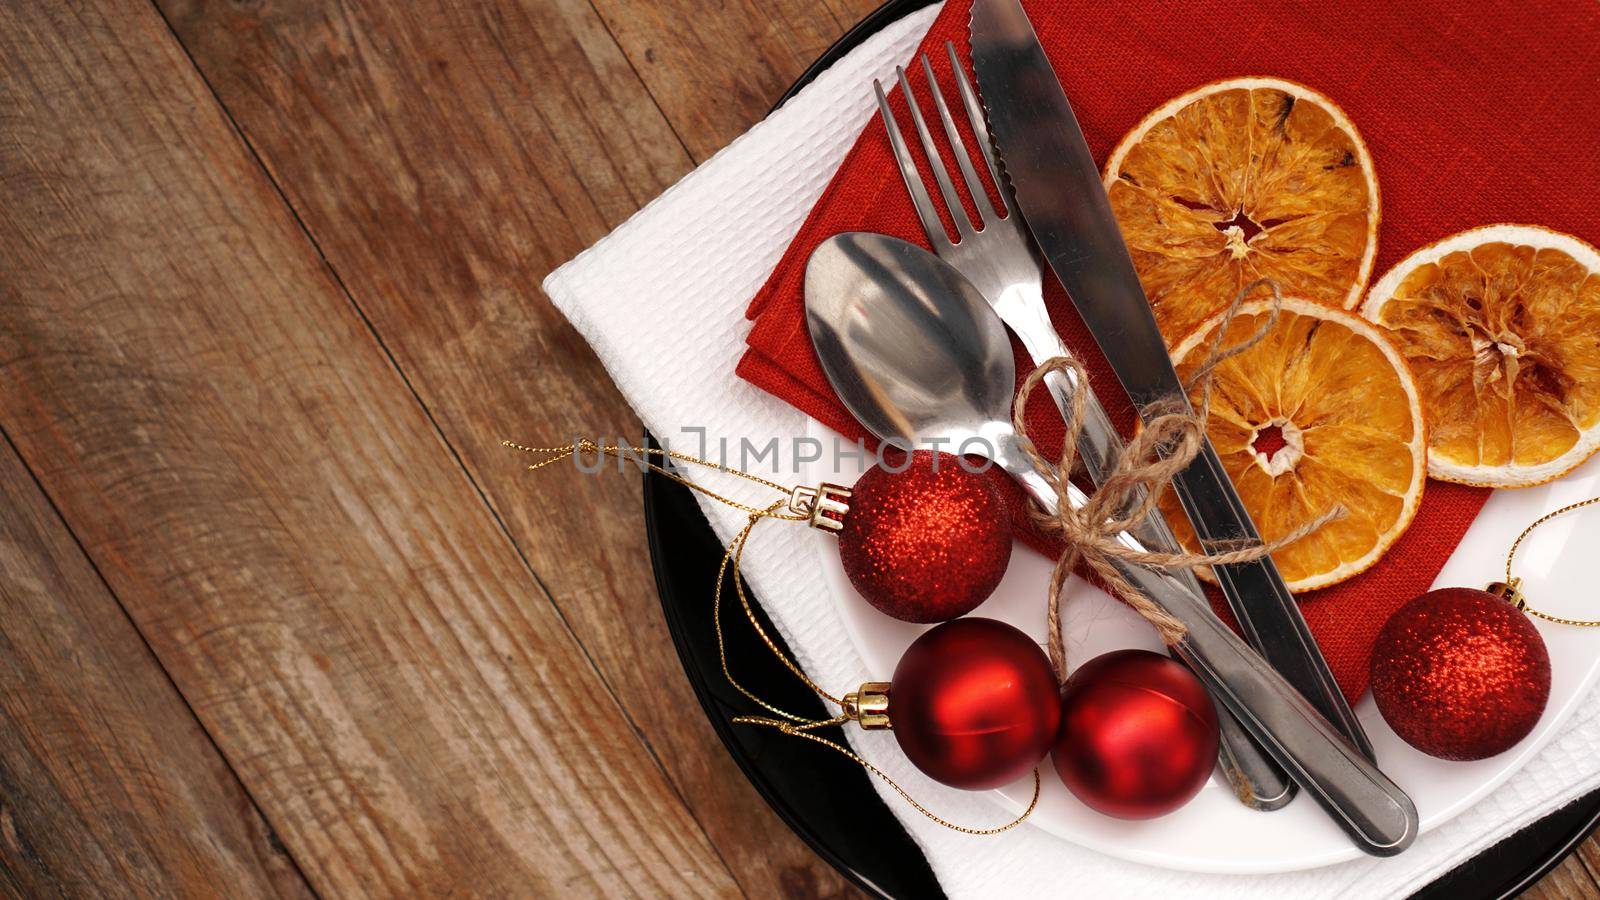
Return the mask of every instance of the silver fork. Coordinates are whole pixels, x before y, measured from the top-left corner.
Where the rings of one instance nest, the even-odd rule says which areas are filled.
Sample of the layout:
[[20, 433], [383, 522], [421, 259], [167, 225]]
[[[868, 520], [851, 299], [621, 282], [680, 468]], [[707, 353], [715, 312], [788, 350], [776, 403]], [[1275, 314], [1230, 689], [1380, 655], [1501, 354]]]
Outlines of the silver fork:
[[[957, 234], [952, 241], [906, 144], [880, 82], [874, 81], [877, 101], [898, 166], [933, 251], [970, 280], [1023, 345], [1035, 364], [1070, 353], [1052, 324], [1042, 296], [1042, 265], [999, 171], [979, 102], [951, 42], [946, 45], [962, 104], [1006, 215], [1002, 217], [994, 208], [953, 119], [926, 54], [919, 57], [933, 101], [979, 221], [973, 226], [903, 70], [897, 67], [898, 84], [907, 101], [918, 138]], [[1223, 734], [1220, 767], [1242, 802], [1259, 810], [1277, 809], [1290, 802], [1297, 786], [1253, 744], [1241, 726], [1219, 706]], [[1125, 446], [1099, 401], [1091, 393], [1087, 398], [1085, 423], [1077, 441], [1078, 454], [1090, 479], [1098, 486], [1111, 470]], [[1181, 549], [1164, 517], [1153, 512], [1134, 532], [1148, 548], [1175, 552]], [[1048, 374], [1044, 382], [1064, 414], [1076, 385], [1068, 372]], [[1200, 595], [1201, 587], [1192, 571], [1173, 573]]]

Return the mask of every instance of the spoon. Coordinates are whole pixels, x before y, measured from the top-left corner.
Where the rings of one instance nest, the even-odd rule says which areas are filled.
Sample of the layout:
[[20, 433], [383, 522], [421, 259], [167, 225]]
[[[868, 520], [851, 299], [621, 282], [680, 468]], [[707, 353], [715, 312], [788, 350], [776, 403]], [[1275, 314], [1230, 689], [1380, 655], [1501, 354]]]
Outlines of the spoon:
[[[884, 235], [851, 232], [827, 239], [809, 259], [804, 288], [808, 329], [824, 371], [840, 399], [859, 422], [881, 440], [908, 447], [930, 447], [985, 456], [1016, 478], [1048, 514], [1057, 511], [1057, 493], [1022, 449], [1010, 419], [1015, 382], [1014, 362], [1004, 327], [974, 286], [952, 267], [916, 245]], [[1276, 762], [1319, 803], [1363, 851], [1376, 856], [1393, 856], [1408, 847], [1418, 833], [1418, 814], [1412, 801], [1335, 729], [1273, 669], [1215, 616], [1203, 595], [1165, 571], [1118, 562], [1118, 569], [1135, 587], [1183, 623], [1189, 632], [1173, 649]], [[1117, 540], [1136, 552], [1144, 549], [1135, 537], [1122, 532]], [[1087, 498], [1073, 485], [1067, 500], [1080, 507]]]

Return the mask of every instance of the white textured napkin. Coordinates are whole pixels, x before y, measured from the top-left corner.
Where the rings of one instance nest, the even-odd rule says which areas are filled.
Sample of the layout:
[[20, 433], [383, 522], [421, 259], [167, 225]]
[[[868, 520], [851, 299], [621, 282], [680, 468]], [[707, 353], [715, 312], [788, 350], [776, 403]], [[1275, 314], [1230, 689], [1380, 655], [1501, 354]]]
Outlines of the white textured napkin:
[[[909, 59], [938, 11], [937, 5], [906, 17], [869, 39], [779, 110], [678, 183], [603, 240], [549, 276], [543, 289], [587, 340], [649, 429], [680, 451], [704, 451], [730, 464], [795, 475], [790, 441], [806, 431], [803, 414], [734, 376], [749, 324], [742, 316], [872, 112], [869, 85]], [[1565, 729], [1532, 762], [1476, 806], [1421, 838], [1407, 853], [1389, 860], [1364, 859], [1304, 872], [1262, 876], [1204, 875], [1149, 867], [1103, 856], [1026, 826], [997, 837], [972, 837], [943, 829], [919, 815], [879, 782], [877, 789], [924, 851], [949, 896], [1148, 896], [1164, 891], [1188, 897], [1377, 897], [1406, 895], [1501, 839], [1600, 783], [1600, 704], [1586, 702]], [[817, 532], [770, 523], [760, 528], [745, 554], [743, 572], [806, 671], [820, 684], [839, 690], [888, 674], [864, 670], [815, 566]], [[901, 756], [890, 735], [848, 730], [856, 749], [952, 821], [997, 824], [1007, 816], [990, 798], [944, 788], [919, 775]], [[744, 514], [702, 499], [702, 507], [725, 542], [744, 523]], [[778, 461], [740, 456], [741, 441], [762, 449], [775, 437], [781, 449]]]

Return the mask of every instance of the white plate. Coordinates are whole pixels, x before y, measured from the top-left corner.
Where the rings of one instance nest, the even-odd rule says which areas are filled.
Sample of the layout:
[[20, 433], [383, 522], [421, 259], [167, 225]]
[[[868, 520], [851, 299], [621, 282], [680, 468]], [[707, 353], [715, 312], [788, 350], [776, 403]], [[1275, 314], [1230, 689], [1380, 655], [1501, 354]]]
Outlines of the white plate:
[[[1246, 809], [1215, 776], [1194, 800], [1170, 816], [1134, 823], [1100, 815], [1077, 802], [1045, 764], [1043, 796], [1030, 824], [1082, 846], [1139, 863], [1199, 872], [1266, 873], [1315, 868], [1362, 856], [1312, 799], [1302, 796], [1280, 811], [1262, 813]], [[1492, 790], [1528, 761], [1570, 716], [1600, 672], [1600, 630], [1533, 621], [1550, 648], [1553, 687], [1548, 708], [1533, 732], [1514, 748], [1492, 759], [1466, 763], [1435, 760], [1405, 745], [1383, 721], [1368, 693], [1357, 706], [1357, 713], [1375, 747], [1380, 766], [1417, 804], [1424, 833], [1451, 819]], [[1600, 492], [1600, 457], [1553, 484], [1493, 494], [1441, 572], [1436, 586], [1480, 587], [1502, 577], [1505, 553], [1519, 531], [1541, 514]], [[1531, 601], [1546, 612], [1576, 618], [1597, 617], [1592, 560], [1600, 558], [1600, 513], [1578, 513], [1546, 523], [1519, 553], [1516, 570]], [[821, 567], [854, 644], [870, 671], [888, 679], [904, 649], [927, 627], [900, 622], [878, 612], [859, 597], [845, 576], [831, 537], [816, 533]], [[1063, 600], [1063, 616], [1069, 659], [1080, 662], [1105, 651], [1124, 647], [1161, 648], [1153, 631], [1133, 613], [1094, 586], [1074, 577]], [[973, 614], [1009, 621], [1043, 643], [1044, 588], [1051, 567], [1048, 560], [1019, 543], [1003, 580], [993, 596]], [[804, 483], [853, 483], [865, 468], [861, 461], [825, 451], [823, 459], [805, 465]], [[992, 793], [1003, 808], [1020, 813], [1032, 791], [1029, 778]], [[842, 438], [813, 420], [806, 433], [831, 449]]]

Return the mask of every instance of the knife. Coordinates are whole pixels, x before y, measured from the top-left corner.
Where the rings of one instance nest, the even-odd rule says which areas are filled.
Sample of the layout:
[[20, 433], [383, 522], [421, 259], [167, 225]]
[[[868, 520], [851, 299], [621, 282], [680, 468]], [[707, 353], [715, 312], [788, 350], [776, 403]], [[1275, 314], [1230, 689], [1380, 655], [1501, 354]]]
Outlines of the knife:
[[[1069, 102], [1019, 0], [974, 0], [969, 27], [973, 66], [996, 149], [1025, 221], [1095, 340], [1137, 408], [1142, 410], [1159, 401], [1188, 402], [1113, 214], [1096, 165]], [[1280, 573], [1270, 559], [1213, 568], [1249, 643], [1370, 759], [1372, 746], [1333, 677]], [[1260, 537], [1208, 439], [1193, 462], [1174, 481], [1174, 490], [1203, 545]]]

